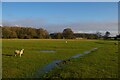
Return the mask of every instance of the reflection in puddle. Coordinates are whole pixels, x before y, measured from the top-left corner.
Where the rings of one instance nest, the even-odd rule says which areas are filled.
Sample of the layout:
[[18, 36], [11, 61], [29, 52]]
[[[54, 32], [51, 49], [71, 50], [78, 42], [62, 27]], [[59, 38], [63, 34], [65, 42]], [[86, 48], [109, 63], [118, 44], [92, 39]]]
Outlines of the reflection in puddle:
[[38, 70], [37, 71], [35, 75], [33, 76], [36, 78], [38, 78], [42, 76], [43, 74], [44, 73], [45, 73], [53, 69], [58, 63], [62, 62], [62, 60], [56, 60], [52, 62], [46, 65], [45, 64], [45, 68], [44, 66], [41, 70], [41, 68]]

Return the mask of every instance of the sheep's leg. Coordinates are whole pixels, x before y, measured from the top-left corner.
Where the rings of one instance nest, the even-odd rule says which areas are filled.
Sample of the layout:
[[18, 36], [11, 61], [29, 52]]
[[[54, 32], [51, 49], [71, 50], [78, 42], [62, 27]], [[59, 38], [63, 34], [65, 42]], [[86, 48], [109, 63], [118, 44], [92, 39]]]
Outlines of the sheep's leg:
[[21, 53], [20, 56], [21, 58]]
[[15, 55], [16, 57], [16, 54]]

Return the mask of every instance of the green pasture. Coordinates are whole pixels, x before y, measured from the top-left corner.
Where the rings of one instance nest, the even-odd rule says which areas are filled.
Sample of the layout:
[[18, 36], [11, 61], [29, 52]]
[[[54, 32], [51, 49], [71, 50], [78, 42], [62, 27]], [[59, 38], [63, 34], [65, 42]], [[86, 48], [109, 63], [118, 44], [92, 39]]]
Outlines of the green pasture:
[[[118, 57], [118, 49], [117, 45], [113, 44], [117, 41], [111, 41], [93, 40], [67, 40], [69, 42], [66, 44], [65, 42], [66, 40], [59, 40], [61, 39], [56, 40], [52, 40], [50, 39], [46, 40], [34, 39], [3, 39], [2, 42], [2, 77], [5, 78], [32, 78], [32, 77], [35, 73], [37, 69], [44, 67], [44, 65], [45, 65], [55, 60], [63, 60], [70, 57], [75, 55], [76, 54], [82, 54], [84, 51], [89, 50], [93, 48], [98, 47], [98, 50], [96, 51], [79, 58], [71, 60], [71, 62], [67, 63], [62, 69], [56, 68], [43, 76], [43, 77], [47, 78], [46, 77], [50, 78], [53, 77], [64, 78], [68, 77], [83, 78], [87, 78], [93, 77], [91, 78], [103, 77], [110, 78], [108, 77], [115, 78], [117, 77], [118, 66], [117, 62], [118, 60], [117, 55]], [[24, 53], [21, 58], [18, 56], [14, 57], [14, 51], [17, 49], [25, 49]], [[40, 52], [42, 50], [54, 50], [55, 52], [56, 53]]]
[[60, 64], [61, 66], [64, 65], [64, 67], [62, 68], [57, 67], [52, 71], [51, 71], [43, 76], [43, 78], [57, 78], [61, 79], [66, 78], [118, 78], [118, 44], [117, 46], [115, 45], [111, 42], [103, 42], [99, 44], [101, 44], [101, 48], [100, 46], [99, 49], [91, 53], [84, 56], [82, 56], [79, 58], [73, 59], [69, 62], [68, 62], [65, 64]]

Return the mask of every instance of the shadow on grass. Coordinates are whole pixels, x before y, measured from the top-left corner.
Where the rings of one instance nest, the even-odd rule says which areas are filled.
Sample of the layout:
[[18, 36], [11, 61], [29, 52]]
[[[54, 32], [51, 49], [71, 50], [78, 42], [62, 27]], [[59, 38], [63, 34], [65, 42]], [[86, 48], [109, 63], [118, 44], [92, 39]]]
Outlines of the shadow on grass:
[[13, 56], [15, 55], [7, 54], [2, 54], [2, 56]]

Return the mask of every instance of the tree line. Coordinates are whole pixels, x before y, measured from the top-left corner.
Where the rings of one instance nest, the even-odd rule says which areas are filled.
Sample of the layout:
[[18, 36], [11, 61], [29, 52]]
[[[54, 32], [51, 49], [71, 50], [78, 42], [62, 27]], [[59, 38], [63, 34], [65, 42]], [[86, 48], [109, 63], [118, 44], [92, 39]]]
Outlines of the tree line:
[[13, 38], [26, 39], [39, 38], [44, 39], [45, 37], [45, 39], [49, 38], [49, 33], [47, 32], [48, 31], [42, 28], [36, 29], [37, 28], [25, 27], [11, 27], [5, 26], [3, 27], [2, 28], [2, 38]]
[[[27, 27], [23, 27], [9, 26], [2, 26], [4, 27], [0, 27], [1, 28], [0, 30], [2, 30], [2, 36], [0, 37], [8, 39], [12, 38], [27, 39], [74, 39], [79, 38], [94, 39], [102, 39], [100, 38], [108, 39], [110, 34], [110, 32], [106, 31], [105, 35], [103, 37], [100, 32], [94, 33], [95, 34], [87, 33], [75, 33], [71, 30], [73, 29], [67, 28], [62, 31], [64, 32], [50, 33], [49, 35], [48, 31], [42, 28], [37, 29], [35, 28]], [[117, 35], [118, 37], [120, 36], [118, 35]]]

